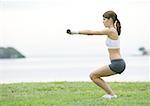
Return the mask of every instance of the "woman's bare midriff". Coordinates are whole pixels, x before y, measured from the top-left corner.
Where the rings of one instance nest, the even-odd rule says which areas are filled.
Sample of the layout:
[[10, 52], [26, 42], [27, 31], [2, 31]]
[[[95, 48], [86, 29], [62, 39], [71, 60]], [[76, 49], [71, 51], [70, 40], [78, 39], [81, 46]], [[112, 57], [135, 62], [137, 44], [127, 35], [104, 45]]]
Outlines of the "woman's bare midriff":
[[120, 49], [108, 49], [110, 60], [117, 59], [121, 59]]

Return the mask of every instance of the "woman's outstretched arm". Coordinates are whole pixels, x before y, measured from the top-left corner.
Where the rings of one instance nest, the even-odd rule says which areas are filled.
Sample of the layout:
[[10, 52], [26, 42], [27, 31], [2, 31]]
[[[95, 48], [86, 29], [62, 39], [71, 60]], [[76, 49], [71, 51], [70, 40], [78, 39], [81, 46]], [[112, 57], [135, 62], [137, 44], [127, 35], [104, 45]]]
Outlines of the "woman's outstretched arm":
[[109, 35], [111, 32], [111, 30], [107, 28], [104, 29], [99, 31], [87, 30], [73, 31], [69, 29], [67, 31], [68, 34], [76, 34], [89, 35]]

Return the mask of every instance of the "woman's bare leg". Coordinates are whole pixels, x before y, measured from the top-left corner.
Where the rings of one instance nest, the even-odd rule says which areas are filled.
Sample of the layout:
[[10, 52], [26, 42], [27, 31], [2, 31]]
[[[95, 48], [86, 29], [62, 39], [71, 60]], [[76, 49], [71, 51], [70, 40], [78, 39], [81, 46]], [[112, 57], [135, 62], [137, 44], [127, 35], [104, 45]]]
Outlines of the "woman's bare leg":
[[101, 77], [106, 77], [107, 76], [114, 75], [114, 71], [113, 73], [108, 66], [104, 66], [104, 67], [98, 69], [92, 72], [90, 75], [91, 80], [97, 85], [103, 89], [104, 89], [107, 94], [114, 95], [114, 93], [110, 87]]

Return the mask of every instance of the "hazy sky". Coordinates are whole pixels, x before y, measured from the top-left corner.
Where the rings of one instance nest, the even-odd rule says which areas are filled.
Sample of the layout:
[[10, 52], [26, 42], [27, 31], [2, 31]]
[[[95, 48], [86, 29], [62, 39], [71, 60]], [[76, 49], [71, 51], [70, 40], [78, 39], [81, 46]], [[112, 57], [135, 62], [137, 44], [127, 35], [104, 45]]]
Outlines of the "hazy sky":
[[150, 25], [150, 15], [149, 8], [150, 4], [149, 0], [0, 0], [0, 46], [12, 46], [23, 52], [23, 54], [29, 56], [57, 54], [70, 54], [74, 53], [76, 54], [80, 53], [85, 54], [105, 54], [107, 49], [105, 45], [105, 36], [70, 36], [65, 33], [67, 28], [69, 28], [73, 30], [90, 29], [94, 30], [98, 30], [104, 27], [102, 21], [102, 15], [105, 11], [110, 10], [114, 10], [118, 15], [119, 20], [120, 20], [122, 25], [121, 42], [121, 46], [123, 54], [134, 54], [140, 46], [144, 46], [148, 48], [150, 39], [150, 31], [149, 33]]

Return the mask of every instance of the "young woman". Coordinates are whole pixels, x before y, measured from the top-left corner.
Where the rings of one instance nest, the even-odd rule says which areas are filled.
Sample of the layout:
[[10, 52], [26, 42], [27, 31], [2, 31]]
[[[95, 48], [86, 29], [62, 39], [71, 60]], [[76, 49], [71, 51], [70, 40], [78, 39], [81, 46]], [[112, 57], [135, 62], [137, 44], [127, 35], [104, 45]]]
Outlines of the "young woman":
[[116, 13], [113, 11], [108, 11], [103, 14], [103, 23], [105, 27], [103, 30], [97, 31], [86, 30], [82, 30], [78, 32], [70, 31], [72, 30], [68, 29], [67, 32], [69, 34], [74, 34], [91, 35], [106, 35], [107, 37], [106, 41], [106, 45], [108, 48], [109, 56], [111, 63], [111, 64], [104, 66], [92, 72], [90, 75], [91, 80], [97, 85], [103, 89], [107, 94], [101, 97], [108, 99], [115, 98], [117, 98], [117, 96], [109, 86], [101, 77], [112, 76], [110, 75], [120, 74], [125, 70], [125, 66], [126, 66], [125, 62], [122, 58], [120, 52], [120, 41], [119, 37], [121, 32], [121, 26], [120, 22], [117, 17]]

